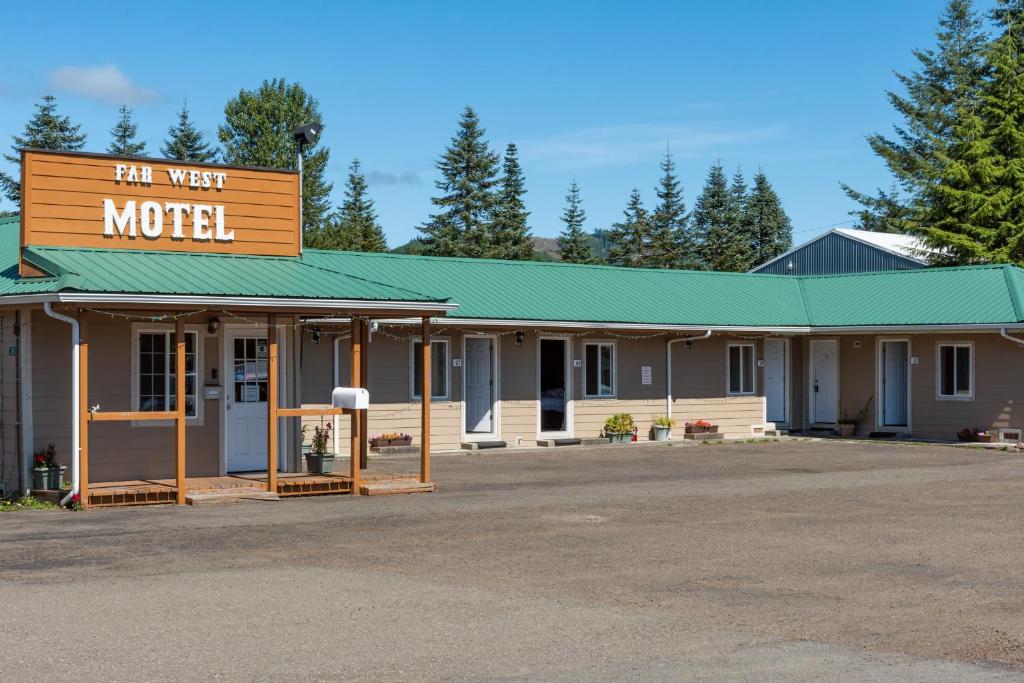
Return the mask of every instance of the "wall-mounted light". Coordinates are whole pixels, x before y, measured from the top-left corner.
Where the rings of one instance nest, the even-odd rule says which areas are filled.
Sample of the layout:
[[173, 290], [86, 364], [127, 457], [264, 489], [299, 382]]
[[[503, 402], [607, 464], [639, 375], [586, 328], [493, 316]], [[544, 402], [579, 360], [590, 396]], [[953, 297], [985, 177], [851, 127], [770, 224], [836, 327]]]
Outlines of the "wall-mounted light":
[[221, 320], [217, 317], [211, 317], [208, 322], [208, 334], [216, 334], [219, 329], [221, 325]]
[[319, 344], [321, 337], [321, 331], [319, 327], [313, 327], [311, 334], [312, 342], [315, 344]]
[[684, 345], [686, 349], [691, 349], [692, 347], [692, 342], [690, 341], [686, 341], [685, 340]]
[[522, 346], [524, 342], [525, 333], [521, 330], [517, 330], [515, 333], [515, 341], [517, 346]]

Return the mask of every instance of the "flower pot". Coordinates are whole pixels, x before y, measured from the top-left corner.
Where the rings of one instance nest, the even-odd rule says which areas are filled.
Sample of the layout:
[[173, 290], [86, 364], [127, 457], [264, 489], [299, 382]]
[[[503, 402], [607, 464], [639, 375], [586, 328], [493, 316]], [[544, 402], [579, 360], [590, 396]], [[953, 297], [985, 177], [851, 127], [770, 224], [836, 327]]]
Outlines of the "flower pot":
[[653, 441], [668, 441], [671, 431], [671, 427], [654, 425], [652, 428], [653, 436]]
[[856, 429], [856, 425], [852, 423], [837, 423], [837, 429], [838, 435], [842, 437], [850, 437], [854, 435]]
[[60, 489], [64, 487], [64, 474], [66, 470], [66, 466], [61, 465], [56, 467], [56, 465], [51, 467], [51, 480], [52, 488], [56, 489]]
[[609, 438], [610, 443], [622, 444], [631, 442], [632, 438], [632, 432], [626, 432], [618, 433], [612, 432], [606, 432], [605, 436]]
[[412, 437], [410, 436], [396, 439], [371, 439], [369, 444], [373, 447], [404, 446], [409, 446], [412, 442]]
[[685, 433], [690, 434], [718, 433], [718, 425], [710, 425], [706, 426], [700, 425], [687, 425], [685, 428]]
[[50, 484], [53, 480], [53, 468], [47, 467], [37, 468], [32, 469], [33, 480], [33, 484], [32, 488], [36, 490], [47, 490], [55, 488]]
[[331, 453], [326, 453], [322, 455], [311, 453], [306, 455], [307, 471], [312, 474], [328, 474], [332, 472], [335, 462], [335, 455]]

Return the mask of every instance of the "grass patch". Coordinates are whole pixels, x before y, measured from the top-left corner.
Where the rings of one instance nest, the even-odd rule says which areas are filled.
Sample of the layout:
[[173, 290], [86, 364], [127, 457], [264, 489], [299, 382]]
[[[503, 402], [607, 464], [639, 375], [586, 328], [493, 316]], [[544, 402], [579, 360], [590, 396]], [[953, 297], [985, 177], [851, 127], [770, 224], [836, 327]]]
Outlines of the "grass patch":
[[51, 510], [60, 509], [55, 504], [37, 499], [31, 496], [23, 496], [23, 497], [0, 500], [0, 513], [5, 512], [12, 512], [28, 510]]

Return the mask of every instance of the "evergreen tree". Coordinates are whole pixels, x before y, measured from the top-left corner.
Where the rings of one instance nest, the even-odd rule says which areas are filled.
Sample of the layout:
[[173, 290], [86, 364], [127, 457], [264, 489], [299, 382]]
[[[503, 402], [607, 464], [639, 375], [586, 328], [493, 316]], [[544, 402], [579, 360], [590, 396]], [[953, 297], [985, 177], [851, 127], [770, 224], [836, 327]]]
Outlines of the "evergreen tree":
[[486, 255], [489, 246], [490, 226], [496, 202], [494, 189], [498, 182], [499, 157], [490, 148], [484, 137], [485, 133], [473, 108], [467, 105], [459, 122], [459, 128], [445, 152], [436, 164], [442, 178], [434, 184], [443, 194], [430, 200], [441, 210], [431, 216], [427, 223], [419, 228], [423, 236], [425, 252], [429, 255], [479, 257]]
[[385, 236], [378, 222], [373, 200], [368, 196], [366, 179], [361, 170], [361, 164], [357, 158], [351, 162], [345, 189], [345, 201], [329, 218], [326, 225], [310, 234], [308, 241], [310, 247], [325, 249], [370, 252], [384, 252], [388, 250]]
[[207, 162], [215, 162], [217, 157], [217, 151], [211, 144], [207, 142], [203, 134], [192, 123], [186, 101], [179, 112], [177, 124], [168, 128], [168, 136], [161, 149], [162, 155], [166, 158], [184, 161]]
[[624, 220], [613, 225], [608, 234], [609, 248], [607, 260], [610, 265], [637, 267], [647, 267], [650, 263], [651, 233], [651, 221], [649, 213], [643, 206], [639, 190], [634, 188], [631, 193], [628, 205], [624, 212]]
[[727, 214], [727, 226], [729, 246], [726, 259], [720, 263], [716, 269], [738, 272], [744, 272], [751, 269], [754, 255], [754, 241], [755, 237], [752, 226], [749, 221], [748, 202], [748, 188], [744, 177], [739, 166], [734, 175], [728, 191]]
[[920, 67], [910, 74], [896, 74], [906, 93], [887, 92], [888, 99], [903, 121], [892, 138], [879, 134], [869, 135], [868, 142], [872, 149], [887, 164], [903, 193], [883, 193], [880, 189], [877, 198], [858, 192], [844, 184], [843, 189], [850, 198], [863, 206], [850, 214], [861, 219], [858, 227], [867, 228], [875, 226], [910, 227], [900, 219], [893, 222], [890, 217], [907, 215], [907, 208], [920, 204], [933, 179], [942, 172], [943, 159], [957, 142], [957, 112], [961, 102], [975, 99], [986, 78], [988, 69], [984, 57], [986, 39], [981, 20], [975, 11], [971, 0], [950, 0], [939, 22], [936, 49], [913, 51]]
[[723, 168], [720, 163], [716, 163], [710, 169], [701, 195], [696, 200], [691, 218], [691, 223], [696, 246], [696, 251], [700, 266], [714, 270], [722, 270], [731, 260], [732, 241], [729, 220], [729, 188]]
[[792, 226], [789, 218], [783, 209], [779, 198], [763, 171], [759, 170], [754, 179], [754, 184], [746, 203], [746, 223], [750, 228], [753, 239], [752, 259], [749, 268], [755, 267], [777, 257], [789, 250], [792, 244]]
[[878, 189], [875, 196], [863, 194], [847, 186], [844, 189], [848, 197], [861, 204], [861, 208], [849, 213], [857, 218], [854, 224], [856, 228], [875, 232], [890, 233], [907, 233], [913, 230], [912, 216], [914, 210], [901, 195], [898, 184], [893, 183], [889, 191]]
[[687, 228], [687, 219], [681, 186], [675, 172], [675, 164], [670, 152], [666, 151], [661, 163], [662, 176], [656, 191], [659, 202], [651, 216], [651, 267], [694, 267], [694, 258], [692, 240]]
[[[20, 148], [74, 151], [82, 149], [86, 140], [86, 135], [80, 132], [80, 125], [72, 124], [69, 117], [58, 114], [55, 98], [51, 95], [45, 95], [40, 103], [35, 105], [36, 111], [26, 125], [22, 135], [12, 135], [14, 155], [4, 155], [5, 159], [20, 169]], [[9, 201], [20, 205], [20, 172], [9, 174], [0, 171], [0, 187]]]
[[566, 199], [566, 205], [561, 218], [566, 227], [560, 234], [557, 240], [562, 262], [570, 263], [593, 263], [595, 259], [591, 246], [592, 238], [583, 231], [586, 213], [583, 209], [577, 182], [573, 178]]
[[[225, 163], [276, 168], [296, 168], [296, 146], [291, 132], [300, 125], [319, 122], [321, 118], [318, 101], [299, 84], [289, 84], [283, 79], [264, 80], [257, 90], [242, 90], [225, 105], [225, 123], [219, 127], [218, 138], [224, 146], [223, 155]], [[325, 178], [329, 159], [329, 150], [318, 139], [303, 148], [303, 173], [302, 192], [304, 244], [312, 238], [328, 218], [332, 185]]]
[[534, 249], [527, 221], [528, 214], [522, 197], [526, 192], [522, 171], [518, 159], [518, 152], [515, 144], [508, 143], [503, 162], [503, 172], [492, 223], [490, 227], [489, 246], [487, 252], [487, 257], [508, 260], [531, 260], [534, 256]]
[[133, 111], [123, 104], [118, 111], [118, 119], [111, 131], [112, 140], [107, 150], [109, 154], [121, 156], [144, 156], [146, 151], [146, 145], [144, 141], [136, 141], [137, 131], [137, 126], [132, 119]]
[[943, 157], [942, 169], [924, 196], [919, 212], [920, 231], [927, 245], [939, 252], [933, 259], [941, 263], [1024, 262], [1024, 105], [1024, 4], [1019, 0], [999, 0], [991, 15], [1002, 31], [991, 46], [988, 58], [993, 74], [984, 87], [980, 101], [965, 99], [958, 103], [956, 142]]

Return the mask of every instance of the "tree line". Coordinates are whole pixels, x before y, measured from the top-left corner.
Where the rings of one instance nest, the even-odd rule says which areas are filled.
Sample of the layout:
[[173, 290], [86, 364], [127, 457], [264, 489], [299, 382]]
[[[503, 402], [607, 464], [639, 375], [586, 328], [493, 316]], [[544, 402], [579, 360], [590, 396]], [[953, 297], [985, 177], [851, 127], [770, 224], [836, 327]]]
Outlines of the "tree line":
[[[762, 171], [757, 171], [750, 189], [739, 169], [728, 183], [721, 163], [713, 165], [691, 212], [687, 211], [672, 155], [665, 150], [654, 209], [645, 209], [639, 189], [633, 189], [621, 220], [606, 229], [587, 230], [580, 186], [572, 180], [561, 219], [565, 226], [557, 239], [561, 261], [658, 268], [689, 268], [744, 271], [773, 258], [790, 248], [792, 227], [776, 192]], [[502, 155], [491, 149], [477, 113], [468, 105], [461, 115], [455, 135], [437, 162], [435, 210], [420, 227], [415, 251], [429, 255], [518, 260], [537, 259], [525, 199], [525, 179], [516, 144], [508, 143]], [[218, 127], [216, 144], [208, 140], [193, 122], [186, 101], [158, 151], [166, 159], [294, 169], [295, 149], [290, 131], [300, 124], [320, 120], [319, 103], [299, 85], [274, 78], [254, 90], [243, 89], [224, 106], [225, 121]], [[319, 140], [303, 148], [303, 234], [306, 247], [382, 252], [389, 250], [359, 159], [351, 160], [342, 203], [332, 209], [329, 198], [334, 186], [325, 178], [330, 152]], [[12, 136], [14, 153], [4, 157], [15, 166], [21, 162], [16, 150], [23, 147], [72, 151], [83, 150], [87, 139], [81, 128], [59, 112], [55, 97], [45, 95], [21, 134]], [[110, 132], [109, 154], [144, 157], [148, 152], [129, 107], [121, 106]], [[18, 176], [0, 172], [0, 188], [13, 203], [20, 200]], [[596, 239], [604, 243], [600, 254], [593, 249]]]
[[913, 51], [918, 66], [913, 72], [896, 74], [903, 91], [886, 93], [900, 120], [892, 135], [877, 133], [867, 137], [872, 151], [883, 160], [893, 177], [893, 185], [872, 195], [842, 184], [847, 195], [861, 205], [853, 214], [860, 228], [919, 235], [930, 249], [932, 262], [942, 265], [1000, 262], [1024, 263], [1024, 0], [998, 0], [986, 17], [979, 14], [970, 0], [950, 0], [939, 19], [934, 48]]

